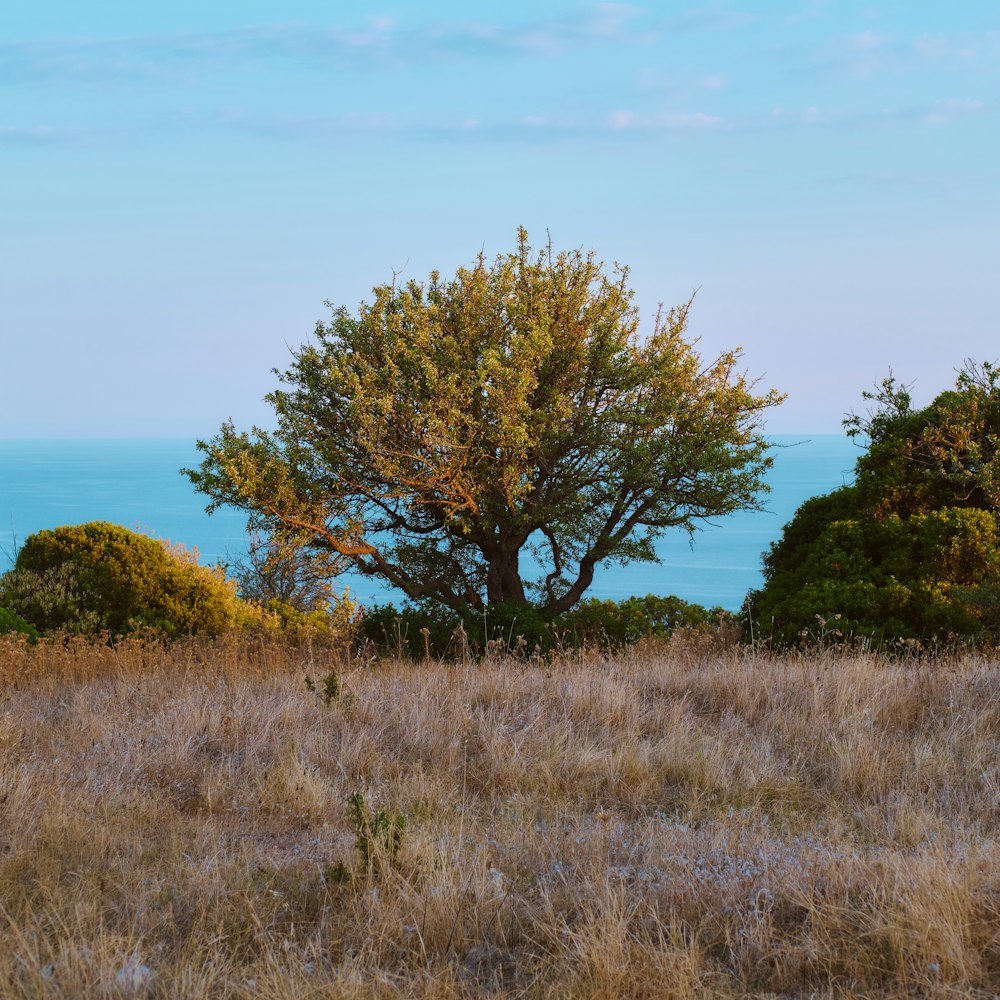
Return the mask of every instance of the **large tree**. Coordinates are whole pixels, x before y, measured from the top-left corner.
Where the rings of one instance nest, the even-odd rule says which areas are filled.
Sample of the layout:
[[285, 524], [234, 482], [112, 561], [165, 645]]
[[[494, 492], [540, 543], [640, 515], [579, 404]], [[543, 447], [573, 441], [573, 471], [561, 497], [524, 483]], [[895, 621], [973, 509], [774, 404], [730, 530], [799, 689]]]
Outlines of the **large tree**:
[[[502, 602], [535, 603], [554, 615], [577, 603], [601, 563], [656, 559], [654, 540], [670, 527], [691, 530], [703, 519], [756, 507], [770, 460], [760, 426], [763, 412], [782, 398], [773, 391], [761, 394], [737, 369], [739, 350], [729, 351], [705, 365], [686, 336], [689, 303], [658, 314], [649, 335], [642, 338], [626, 267], [607, 268], [590, 252], [533, 252], [522, 229], [516, 251], [459, 269], [453, 278], [377, 286], [355, 316], [339, 307], [298, 352], [279, 389], [266, 397], [276, 412], [276, 430], [242, 433], [228, 422], [214, 439], [198, 443], [205, 456], [199, 470], [187, 470], [195, 486], [211, 498], [210, 511], [223, 503], [247, 511], [252, 528], [308, 546], [337, 565], [382, 578], [416, 600], [432, 599], [459, 611]], [[525, 564], [541, 568], [535, 580], [525, 580]]]

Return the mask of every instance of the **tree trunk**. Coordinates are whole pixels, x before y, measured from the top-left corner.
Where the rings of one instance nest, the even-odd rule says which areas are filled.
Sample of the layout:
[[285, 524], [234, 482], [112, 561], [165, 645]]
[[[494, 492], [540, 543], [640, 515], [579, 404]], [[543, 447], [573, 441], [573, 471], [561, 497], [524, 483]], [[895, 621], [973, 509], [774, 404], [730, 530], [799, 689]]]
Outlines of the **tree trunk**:
[[557, 600], [548, 604], [544, 610], [554, 615], [558, 615], [572, 608], [580, 599], [593, 580], [596, 561], [592, 556], [588, 556], [581, 560], [577, 578], [567, 591]]
[[529, 604], [519, 572], [519, 547], [509, 546], [502, 546], [490, 556], [487, 577], [487, 600], [490, 605], [504, 602], [524, 605]]

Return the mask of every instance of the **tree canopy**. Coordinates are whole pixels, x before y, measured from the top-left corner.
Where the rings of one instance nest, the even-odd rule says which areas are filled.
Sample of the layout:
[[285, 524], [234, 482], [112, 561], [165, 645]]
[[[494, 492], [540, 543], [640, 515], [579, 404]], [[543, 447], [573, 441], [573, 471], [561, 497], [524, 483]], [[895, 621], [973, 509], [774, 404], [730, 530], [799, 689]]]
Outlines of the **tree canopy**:
[[908, 389], [890, 376], [864, 398], [875, 405], [866, 416], [851, 415], [844, 421], [849, 434], [868, 442], [867, 451], [858, 457], [855, 484], [804, 502], [765, 558], [765, 587], [749, 595], [743, 613], [754, 620], [757, 633], [783, 644], [824, 633], [867, 637], [876, 640], [930, 640], [982, 635], [1000, 625], [1000, 368], [968, 361], [953, 389], [939, 394], [926, 408], [914, 409]]
[[415, 600], [432, 600], [457, 610], [502, 603], [537, 603], [545, 613], [558, 614], [578, 602], [602, 562], [656, 559], [654, 540], [669, 528], [693, 529], [701, 519], [756, 507], [770, 459], [761, 428], [762, 413], [783, 398], [773, 391], [761, 393], [738, 369], [738, 348], [705, 364], [686, 335], [690, 302], [658, 313], [650, 333], [643, 338], [626, 267], [607, 268], [590, 252], [533, 252], [522, 229], [515, 250], [489, 262], [482, 256], [447, 280], [434, 271], [426, 283], [382, 284], [354, 315], [339, 306], [300, 350], [268, 399], [276, 414], [275, 430], [238, 431], [229, 421], [212, 440], [198, 442], [205, 459], [188, 476], [210, 498], [209, 511], [224, 503], [247, 512], [252, 529], [310, 547], [332, 572], [345, 568], [382, 578]]

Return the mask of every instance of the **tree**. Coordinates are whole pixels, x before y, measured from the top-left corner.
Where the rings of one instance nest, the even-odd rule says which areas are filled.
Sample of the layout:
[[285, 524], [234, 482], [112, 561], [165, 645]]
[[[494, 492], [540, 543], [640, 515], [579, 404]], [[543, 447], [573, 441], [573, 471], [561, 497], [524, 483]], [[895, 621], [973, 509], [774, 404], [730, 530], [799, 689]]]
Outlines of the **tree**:
[[1000, 565], [1000, 368], [966, 361], [953, 389], [940, 394], [926, 408], [914, 409], [908, 389], [890, 376], [862, 397], [875, 405], [866, 416], [850, 415], [844, 422], [849, 434], [867, 441], [867, 451], [857, 460], [855, 484], [804, 502], [764, 560], [765, 587], [747, 596], [743, 614], [753, 618], [757, 632], [783, 646], [820, 629], [882, 641], [981, 635], [1000, 626], [997, 599]]
[[946, 506], [996, 509], [1000, 504], [1000, 368], [992, 364], [967, 360], [957, 375], [955, 388], [939, 394], [927, 408], [914, 410], [908, 391], [890, 375], [872, 392], [863, 393], [863, 398], [877, 405], [867, 416], [850, 415], [844, 422], [849, 435], [869, 441], [868, 452], [857, 462], [857, 480], [864, 504], [876, 514], [892, 510], [902, 515], [924, 512]]
[[247, 554], [227, 566], [228, 573], [235, 582], [240, 597], [264, 606], [271, 602], [278, 602], [302, 613], [324, 611], [338, 599], [330, 579], [337, 571], [340, 560], [323, 558], [308, 552], [303, 545], [285, 540], [278, 540], [255, 532], [250, 535]]
[[[302, 544], [397, 586], [413, 600], [433, 600], [456, 610], [506, 603], [525, 605], [532, 596], [546, 615], [563, 612], [580, 600], [600, 563], [656, 559], [653, 543], [667, 528], [693, 529], [701, 519], [755, 507], [770, 460], [760, 426], [763, 412], [783, 398], [773, 391], [762, 394], [736, 368], [740, 351], [728, 351], [706, 366], [685, 336], [690, 303], [659, 313], [649, 338], [641, 339], [626, 267], [607, 271], [591, 252], [533, 253], [521, 229], [516, 250], [489, 263], [482, 257], [447, 281], [434, 271], [427, 283], [381, 284], [354, 317], [341, 306], [298, 352], [279, 389], [266, 397], [276, 412], [276, 430], [240, 432], [229, 421], [214, 439], [198, 443], [205, 456], [198, 470], [185, 470], [197, 488], [210, 497], [209, 511], [225, 503], [248, 512], [251, 528]], [[529, 553], [544, 572], [537, 580], [525, 580], [522, 559]]]

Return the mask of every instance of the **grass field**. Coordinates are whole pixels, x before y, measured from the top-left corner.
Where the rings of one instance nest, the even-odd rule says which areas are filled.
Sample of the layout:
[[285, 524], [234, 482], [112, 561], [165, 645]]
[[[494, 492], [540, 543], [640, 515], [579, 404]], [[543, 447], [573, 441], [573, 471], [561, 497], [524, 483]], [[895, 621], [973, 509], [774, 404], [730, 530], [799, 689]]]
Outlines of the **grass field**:
[[[677, 636], [617, 658], [591, 654], [546, 665], [497, 661], [474, 665], [337, 662], [332, 654], [250, 642], [187, 643], [168, 651], [135, 643], [118, 647], [0, 644], [2, 778], [0, 782], [0, 994], [4, 997], [449, 997], [992, 996], [1000, 982], [1000, 660], [974, 656], [897, 663], [827, 653], [771, 660]], [[322, 680], [336, 667], [340, 694], [324, 701]]]

